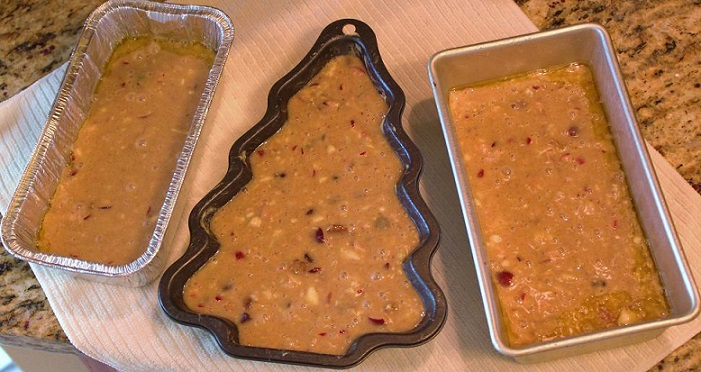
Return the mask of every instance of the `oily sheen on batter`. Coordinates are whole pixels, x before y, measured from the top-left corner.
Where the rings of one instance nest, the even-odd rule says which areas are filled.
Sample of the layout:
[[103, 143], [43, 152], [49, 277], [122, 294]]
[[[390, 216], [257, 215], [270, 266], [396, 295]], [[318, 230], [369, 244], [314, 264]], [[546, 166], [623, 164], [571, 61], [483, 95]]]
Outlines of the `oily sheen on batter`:
[[511, 79], [453, 91], [450, 95], [450, 105], [477, 214], [494, 283], [511, 345], [515, 347], [663, 317], [669, 312], [658, 276], [636, 214], [589, 68], [585, 65], [573, 64], [568, 66], [538, 71]]
[[237, 325], [241, 343], [251, 346], [342, 355], [360, 335], [376, 332], [400, 332], [412, 330], [423, 318], [424, 308], [421, 298], [406, 276], [401, 264], [418, 245], [418, 232], [394, 191], [403, 167], [382, 133], [381, 124], [388, 107], [369, 78], [361, 61], [356, 56], [338, 56], [331, 60], [316, 77], [289, 100], [289, 119], [281, 129], [250, 156], [253, 180], [212, 218], [211, 228], [221, 245], [220, 249], [189, 281], [184, 290], [186, 305], [194, 311], [229, 319]]
[[87, 116], [72, 147], [68, 163], [61, 174], [59, 183], [38, 233], [38, 249], [44, 252], [112, 265], [122, 265], [133, 261], [145, 252], [152, 234], [181, 150], [213, 61], [214, 52], [199, 44], [184, 45], [170, 41], [141, 38], [126, 40], [116, 48], [97, 87]]

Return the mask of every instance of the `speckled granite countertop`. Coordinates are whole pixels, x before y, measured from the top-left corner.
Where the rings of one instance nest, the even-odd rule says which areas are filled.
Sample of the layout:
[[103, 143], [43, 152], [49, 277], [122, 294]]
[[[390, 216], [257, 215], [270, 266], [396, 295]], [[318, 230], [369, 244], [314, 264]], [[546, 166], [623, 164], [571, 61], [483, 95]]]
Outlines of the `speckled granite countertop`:
[[[541, 30], [585, 22], [598, 22], [608, 29], [616, 47], [622, 69], [644, 136], [679, 172], [701, 194], [701, 65], [701, 0], [579, 0], [514, 0]], [[103, 0], [62, 0], [50, 1], [28, 0], [8, 0], [0, 3], [0, 102], [11, 97], [67, 60], [85, 18]], [[77, 352], [61, 329], [39, 285], [27, 264], [13, 259], [3, 252], [0, 256], [0, 343], [63, 352]], [[698, 335], [655, 366], [654, 370], [688, 370], [701, 368], [701, 335]]]

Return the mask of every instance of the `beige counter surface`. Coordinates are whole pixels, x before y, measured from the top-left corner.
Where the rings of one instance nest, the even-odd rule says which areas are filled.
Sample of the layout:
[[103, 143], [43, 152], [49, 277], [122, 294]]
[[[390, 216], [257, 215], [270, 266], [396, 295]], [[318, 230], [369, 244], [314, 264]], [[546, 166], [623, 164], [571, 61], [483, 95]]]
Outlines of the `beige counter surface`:
[[[701, 125], [699, 120], [701, 109], [701, 44], [698, 37], [701, 30], [701, 2], [684, 0], [658, 1], [575, 1], [517, 0], [518, 5], [541, 30], [583, 22], [597, 22], [603, 24], [611, 34], [644, 136], [679, 172], [697, 191], [701, 192]], [[0, 5], [0, 101], [7, 99], [66, 61], [76, 40], [84, 19], [101, 1], [85, 1], [65, 0], [50, 2], [9, 0]], [[27, 264], [13, 259], [3, 252], [0, 258], [0, 343], [65, 352], [78, 352], [67, 339], [51, 310], [43, 292]], [[701, 336], [697, 336], [656, 366], [665, 370], [684, 370], [701, 367]]]

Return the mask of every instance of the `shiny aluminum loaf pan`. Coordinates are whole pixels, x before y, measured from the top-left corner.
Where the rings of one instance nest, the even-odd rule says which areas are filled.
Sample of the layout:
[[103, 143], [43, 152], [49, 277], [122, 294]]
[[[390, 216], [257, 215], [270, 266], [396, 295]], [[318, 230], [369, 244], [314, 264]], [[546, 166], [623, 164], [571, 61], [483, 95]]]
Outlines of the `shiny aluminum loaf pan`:
[[[523, 362], [538, 361], [641, 341], [658, 335], [667, 327], [690, 321], [699, 313], [698, 294], [683, 254], [631, 107], [610, 40], [605, 30], [596, 24], [581, 25], [444, 51], [436, 54], [429, 60], [429, 73], [461, 203], [493, 345], [501, 353]], [[448, 104], [448, 94], [450, 90], [479, 82], [573, 62], [585, 63], [591, 67], [636, 207], [664, 286], [671, 312], [668, 318], [517, 348], [509, 346], [502, 324], [498, 302], [486, 262], [487, 260], [467, 177], [463, 170], [462, 158]]]
[[[35, 263], [66, 270], [88, 279], [129, 286], [143, 285], [158, 276], [164, 267], [164, 256], [159, 254], [162, 240], [216, 86], [233, 39], [233, 25], [225, 14], [214, 8], [199, 6], [185, 6], [126, 0], [107, 2], [95, 10], [87, 20], [56, 99], [32, 157], [15, 193], [2, 226], [2, 237], [6, 249], [19, 258]], [[148, 35], [187, 42], [199, 42], [216, 51], [216, 56], [190, 128], [182, 149], [152, 236], [142, 256], [127, 265], [114, 266], [42, 253], [36, 250], [37, 231], [56, 187], [73, 142], [90, 106], [91, 97], [101, 77], [103, 69], [115, 46], [126, 38]]]
[[[229, 169], [224, 177], [194, 208], [190, 216], [189, 225], [191, 234], [190, 243], [185, 254], [166, 270], [160, 281], [159, 299], [164, 312], [177, 322], [206, 329], [212, 333], [223, 350], [231, 356], [249, 359], [336, 368], [350, 367], [360, 362], [374, 350], [390, 346], [414, 346], [424, 343], [436, 335], [446, 320], [447, 304], [443, 293], [431, 275], [431, 258], [437, 247], [440, 232], [437, 221], [419, 194], [418, 181], [422, 163], [421, 154], [402, 128], [401, 117], [405, 102], [403, 91], [392, 78], [382, 62], [374, 32], [368, 25], [357, 20], [345, 19], [333, 22], [325, 28], [309, 52], [296, 67], [272, 86], [268, 98], [268, 108], [263, 118], [234, 143], [229, 153]], [[302, 88], [336, 55], [356, 55], [362, 60], [371, 79], [388, 104], [389, 109], [381, 125], [386, 138], [403, 165], [403, 173], [396, 186], [396, 194], [417, 227], [420, 242], [403, 264], [404, 271], [423, 301], [425, 317], [414, 329], [401, 333], [376, 333], [360, 336], [343, 356], [240, 345], [237, 327], [233, 322], [214, 316], [197, 314], [186, 306], [183, 296], [183, 289], [187, 282], [219, 249], [219, 245], [209, 226], [213, 215], [249, 183], [252, 177], [249, 159], [256, 149], [283, 126], [287, 120], [287, 103]]]

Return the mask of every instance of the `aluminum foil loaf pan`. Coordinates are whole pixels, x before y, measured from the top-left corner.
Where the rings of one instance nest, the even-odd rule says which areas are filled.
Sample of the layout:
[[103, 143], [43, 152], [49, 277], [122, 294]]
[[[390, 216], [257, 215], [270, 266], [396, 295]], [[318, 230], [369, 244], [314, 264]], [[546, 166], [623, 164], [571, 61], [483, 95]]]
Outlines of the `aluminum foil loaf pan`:
[[[542, 32], [486, 43], [442, 51], [432, 56], [429, 62], [429, 73], [460, 200], [492, 342], [496, 350], [521, 362], [532, 362], [619, 346], [655, 337], [668, 327], [691, 321], [699, 312], [698, 294], [673, 225], [631, 106], [610, 39], [604, 28], [593, 24], [584, 24], [551, 31]], [[648, 241], [670, 308], [670, 313], [666, 318], [520, 347], [513, 347], [509, 345], [485, 250], [485, 237], [481, 234], [470, 186], [460, 150], [454, 121], [450, 113], [448, 95], [451, 90], [483, 82], [570, 63], [584, 63], [590, 67], [597, 87], [640, 222]]]
[[[444, 294], [433, 278], [431, 271], [431, 258], [438, 246], [440, 232], [437, 221], [419, 193], [418, 182], [422, 164], [422, 155], [402, 127], [401, 117], [405, 102], [404, 93], [388, 72], [382, 61], [374, 32], [366, 23], [352, 19], [342, 19], [329, 24], [321, 33], [315, 44], [299, 64], [272, 86], [269, 94], [267, 112], [259, 122], [234, 143], [229, 153], [229, 168], [224, 178], [193, 208], [189, 222], [191, 239], [186, 253], [166, 270], [160, 281], [159, 299], [164, 312], [177, 322], [205, 329], [212, 333], [223, 350], [231, 356], [257, 360], [335, 368], [345, 368], [358, 364], [376, 349], [392, 346], [415, 346], [426, 342], [438, 333], [446, 319], [447, 305]], [[282, 128], [288, 120], [288, 102], [317, 75], [330, 60], [339, 55], [355, 55], [361, 59], [370, 78], [387, 103], [389, 108], [381, 124], [382, 131], [391, 148], [401, 161], [402, 173], [395, 187], [396, 195], [416, 227], [419, 239], [418, 244], [402, 264], [402, 269], [422, 300], [424, 316], [414, 328], [405, 332], [390, 332], [365, 334], [355, 339], [345, 354], [336, 355], [261, 347], [248, 346], [240, 342], [237, 324], [233, 320], [199, 313], [189, 308], [185, 301], [184, 289], [187, 283], [220, 249], [217, 235], [210, 229], [213, 216], [246, 187], [252, 179], [251, 158], [260, 155], [256, 149]], [[238, 265], [230, 270], [240, 270]], [[361, 262], [354, 265], [365, 265]]]
[[[128, 286], [139, 286], [155, 279], [162, 271], [166, 258], [160, 254], [162, 241], [209, 107], [234, 35], [233, 25], [227, 15], [214, 8], [202, 6], [188, 6], [126, 0], [107, 2], [95, 10], [88, 18], [70, 62], [58, 94], [37, 145], [10, 204], [7, 215], [2, 224], [2, 239], [7, 250], [18, 258], [34, 263], [65, 270], [87, 279]], [[153, 234], [143, 252], [136, 260], [124, 265], [110, 265], [38, 252], [37, 247], [37, 235], [44, 214], [57, 187], [61, 171], [67, 164], [72, 145], [89, 109], [92, 96], [101, 77], [106, 63], [115, 48], [123, 39], [149, 36], [191, 43], [198, 42], [215, 51], [215, 58], [184, 143], [178, 157], [176, 167], [158, 216]]]

